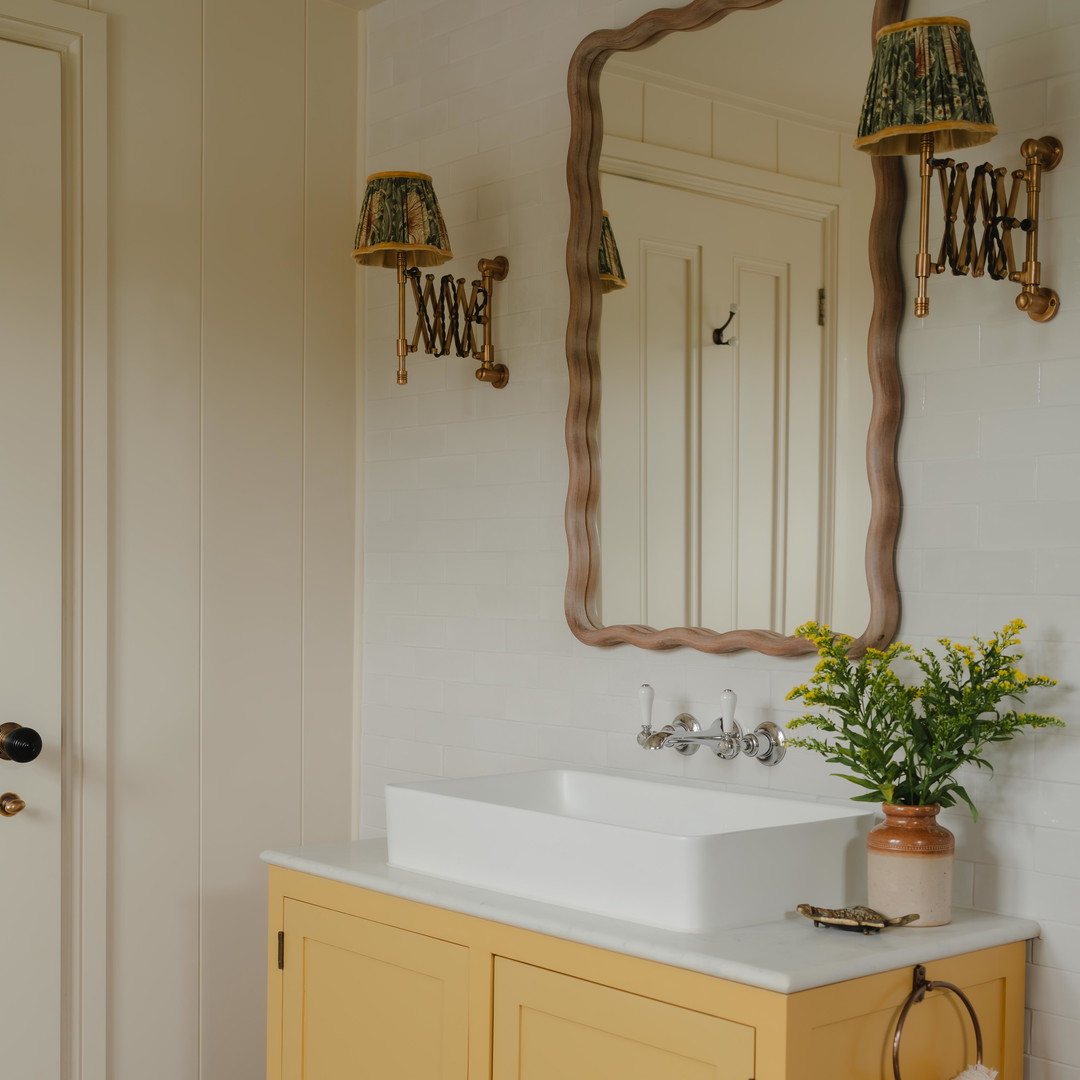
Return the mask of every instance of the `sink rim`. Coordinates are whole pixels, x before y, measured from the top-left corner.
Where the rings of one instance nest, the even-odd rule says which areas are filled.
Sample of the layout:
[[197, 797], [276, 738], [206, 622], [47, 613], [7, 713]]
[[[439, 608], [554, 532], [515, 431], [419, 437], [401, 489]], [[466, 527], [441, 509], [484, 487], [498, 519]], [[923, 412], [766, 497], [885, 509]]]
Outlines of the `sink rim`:
[[[392, 829], [390, 790], [415, 792], [425, 796], [491, 806], [540, 819], [550, 818], [655, 835], [673, 840], [701, 841], [712, 837], [782, 828], [794, 828], [830, 820], [855, 819], [872, 816], [876, 811], [862, 806], [840, 805], [776, 792], [726, 788], [694, 778], [654, 777], [583, 767], [555, 766], [536, 769], [387, 784], [388, 832]], [[602, 783], [662, 789], [690, 796], [699, 806], [664, 807], [666, 813], [681, 812], [687, 816], [676, 827], [666, 826], [659, 820], [646, 824], [593, 813], [575, 812], [572, 808], [534, 805], [537, 797], [551, 796], [551, 791], [535, 790], [537, 785], [580, 776], [598, 777]], [[814, 814], [800, 820], [737, 821], [724, 827], [691, 815], [704, 801], [715, 801], [718, 805], [709, 809], [716, 813], [738, 809], [776, 814], [779, 808], [812, 807]]]

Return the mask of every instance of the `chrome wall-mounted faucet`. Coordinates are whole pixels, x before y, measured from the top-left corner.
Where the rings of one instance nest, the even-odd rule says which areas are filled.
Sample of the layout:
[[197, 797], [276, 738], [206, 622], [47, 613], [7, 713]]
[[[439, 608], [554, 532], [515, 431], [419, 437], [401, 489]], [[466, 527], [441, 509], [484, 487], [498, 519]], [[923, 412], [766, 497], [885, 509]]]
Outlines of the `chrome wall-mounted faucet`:
[[734, 718], [737, 696], [728, 688], [720, 696], [720, 714], [706, 730], [692, 714], [681, 713], [670, 723], [655, 731], [651, 727], [651, 719], [654, 691], [650, 684], [642, 684], [639, 693], [642, 715], [642, 728], [637, 737], [638, 744], [646, 750], [673, 748], [683, 755], [692, 755], [703, 745], [709, 746], [717, 756], [728, 761], [742, 753], [770, 766], [778, 764], [786, 753], [784, 731], [771, 721], [763, 721], [752, 732], [744, 733], [741, 726]]

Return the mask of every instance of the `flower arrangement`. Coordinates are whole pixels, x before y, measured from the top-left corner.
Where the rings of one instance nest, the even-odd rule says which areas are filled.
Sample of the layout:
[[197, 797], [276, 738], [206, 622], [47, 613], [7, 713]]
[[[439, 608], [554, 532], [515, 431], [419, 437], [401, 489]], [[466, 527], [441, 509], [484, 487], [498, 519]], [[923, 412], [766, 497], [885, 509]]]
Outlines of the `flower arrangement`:
[[[897, 642], [883, 651], [870, 648], [856, 661], [846, 655], [852, 639], [811, 621], [795, 632], [816, 645], [820, 658], [808, 683], [794, 687], [786, 697], [826, 711], [809, 713], [788, 723], [789, 730], [809, 726], [833, 738], [795, 737], [788, 742], [817, 752], [846, 771], [835, 774], [865, 789], [854, 801], [882, 802], [908, 806], [938, 805], [949, 808], [962, 799], [977, 821], [978, 811], [956, 774], [966, 763], [993, 770], [982, 755], [989, 744], [1009, 741], [1024, 729], [1065, 725], [1056, 717], [1001, 708], [1004, 701], [1020, 702], [1031, 688], [1054, 686], [1057, 680], [1041, 675], [1026, 675], [1016, 666], [1024, 654], [1016, 652], [1025, 623], [1015, 618], [988, 641], [973, 638], [975, 648], [940, 638], [941, 655]], [[907, 686], [892, 668], [894, 663], [907, 659], [923, 673], [923, 682]]]

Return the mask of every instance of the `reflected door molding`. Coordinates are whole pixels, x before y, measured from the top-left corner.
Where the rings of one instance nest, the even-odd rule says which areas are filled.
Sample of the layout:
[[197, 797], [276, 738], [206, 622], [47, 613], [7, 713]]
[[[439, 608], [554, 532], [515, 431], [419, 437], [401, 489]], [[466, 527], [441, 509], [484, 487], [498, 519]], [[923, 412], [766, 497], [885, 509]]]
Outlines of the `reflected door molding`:
[[[593, 266], [599, 245], [601, 210], [599, 166], [604, 137], [599, 85], [604, 64], [613, 53], [641, 49], [673, 32], [705, 29], [733, 12], [769, 7], [782, 0], [697, 0], [682, 8], [653, 11], [623, 29], [597, 31], [585, 38], [574, 53], [567, 76], [572, 120], [567, 172], [571, 211], [567, 250], [570, 308], [567, 332], [567, 354], [570, 388], [566, 425], [569, 483], [565, 518], [570, 558], [564, 608], [572, 633], [586, 644], [602, 646], [626, 643], [652, 649], [686, 646], [713, 653], [750, 649], [773, 655], [793, 655], [813, 651], [806, 640], [768, 630], [752, 629], [712, 630], [705, 627], [656, 628], [637, 624], [603, 625], [598, 611], [600, 552], [597, 524], [600, 476], [597, 436], [601, 374], [598, 341], [601, 316], [601, 289]], [[873, 159], [876, 199], [869, 232], [869, 263], [875, 294], [866, 354], [873, 397], [866, 456], [872, 508], [864, 558], [871, 611], [866, 629], [854, 638], [853, 654], [891, 642], [899, 621], [900, 601], [894, 566], [895, 543], [900, 519], [900, 495], [895, 452], [902, 407], [895, 348], [904, 294], [896, 250], [905, 197], [903, 170], [898, 158]], [[867, 49], [879, 27], [903, 18], [907, 0], [876, 0]]]

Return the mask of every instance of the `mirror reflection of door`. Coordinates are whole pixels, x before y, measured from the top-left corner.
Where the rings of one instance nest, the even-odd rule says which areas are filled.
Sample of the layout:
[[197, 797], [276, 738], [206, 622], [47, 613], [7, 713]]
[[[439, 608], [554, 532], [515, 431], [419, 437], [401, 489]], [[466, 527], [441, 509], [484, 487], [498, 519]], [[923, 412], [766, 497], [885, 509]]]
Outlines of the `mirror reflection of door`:
[[[598, 441], [602, 463], [597, 520], [600, 541], [599, 616], [605, 625], [764, 629], [787, 635], [811, 617], [851, 632], [870, 617], [864, 563], [870, 507], [865, 454], [872, 396], [867, 373], [867, 335], [873, 299], [866, 242], [875, 190], [870, 162], [851, 147], [869, 54], [862, 0], [838, 0], [845, 17], [824, 26], [811, 6], [791, 1], [758, 11], [736, 12], [705, 31], [671, 34], [648, 48], [611, 57], [599, 80], [605, 131], [599, 167], [603, 201], [619, 245], [629, 287], [605, 295], [599, 349], [602, 371]], [[741, 309], [728, 331], [739, 346], [715, 346], [710, 336], [726, 319], [732, 302]], [[819, 325], [819, 290], [825, 290], [824, 325]]]
[[[784, 632], [791, 618], [828, 618], [822, 606], [822, 576], [831, 561], [830, 538], [819, 513], [831, 465], [821, 432], [832, 427], [821, 408], [832, 379], [819, 312], [819, 291], [830, 274], [825, 226], [819, 215], [800, 215], [788, 205], [753, 205], [729, 195], [706, 194], [615, 175], [602, 176], [603, 203], [616, 227], [629, 287], [605, 297], [602, 330], [604, 361], [600, 427], [604, 471], [599, 518], [602, 551], [601, 610], [606, 621], [655, 625], [751, 626]], [[727, 335], [736, 345], [714, 345], [711, 329], [722, 325], [732, 301], [740, 307]]]

